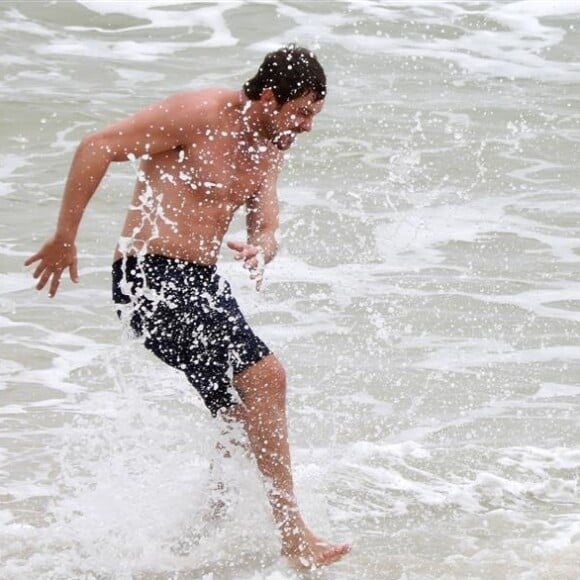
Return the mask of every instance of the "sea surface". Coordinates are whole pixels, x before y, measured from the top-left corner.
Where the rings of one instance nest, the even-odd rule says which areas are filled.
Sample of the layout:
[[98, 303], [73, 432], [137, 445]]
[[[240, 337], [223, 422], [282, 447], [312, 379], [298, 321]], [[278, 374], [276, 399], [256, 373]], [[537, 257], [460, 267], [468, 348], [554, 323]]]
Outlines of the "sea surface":
[[[260, 1], [186, 2], [178, 0], [4, 1], [0, 4], [0, 500], [0, 580], [279, 580], [299, 577], [279, 556], [279, 546], [261, 483], [250, 460], [235, 456], [214, 474], [219, 428], [181, 374], [166, 367], [123, 333], [110, 301], [110, 262], [137, 171], [132, 163], [114, 164], [87, 210], [78, 240], [81, 283], [65, 281], [54, 300], [35, 291], [31, 273], [22, 264], [54, 230], [63, 186], [76, 145], [84, 135], [177, 91], [216, 86], [239, 88], [254, 72], [266, 52], [291, 41], [314, 48], [327, 71], [330, 92], [311, 134], [301, 136], [290, 152], [280, 181], [282, 250], [268, 269], [263, 290], [259, 293], [226, 249], [220, 263], [252, 325], [283, 361], [289, 377], [288, 407], [297, 493], [307, 522], [326, 540], [353, 542], [353, 552], [338, 565], [311, 575], [321, 579], [574, 580], [580, 577], [580, 4], [575, 0], [489, 1]], [[203, 520], [218, 476], [227, 483], [228, 515], [218, 524]], [[228, 239], [244, 239], [243, 219], [234, 222]]]

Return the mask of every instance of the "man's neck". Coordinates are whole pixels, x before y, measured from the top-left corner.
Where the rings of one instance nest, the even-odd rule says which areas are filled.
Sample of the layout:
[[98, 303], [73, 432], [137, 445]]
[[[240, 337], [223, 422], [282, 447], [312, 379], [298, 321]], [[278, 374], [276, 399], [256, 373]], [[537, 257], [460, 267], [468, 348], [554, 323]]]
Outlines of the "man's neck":
[[240, 90], [240, 101], [239, 110], [241, 125], [240, 137], [242, 142], [246, 144], [248, 147], [253, 146], [267, 145], [264, 125], [262, 119], [262, 114], [260, 101], [254, 101], [250, 99]]

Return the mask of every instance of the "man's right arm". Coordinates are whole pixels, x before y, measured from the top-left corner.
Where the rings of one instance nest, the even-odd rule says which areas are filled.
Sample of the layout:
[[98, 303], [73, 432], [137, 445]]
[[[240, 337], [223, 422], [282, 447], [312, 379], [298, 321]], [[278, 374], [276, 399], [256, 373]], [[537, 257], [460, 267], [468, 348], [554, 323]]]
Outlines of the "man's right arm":
[[71, 279], [78, 282], [78, 269], [75, 242], [81, 219], [88, 204], [112, 162], [123, 161], [148, 154], [152, 155], [175, 148], [191, 138], [191, 133], [200, 122], [199, 107], [192, 95], [183, 93], [176, 95], [143, 110], [100, 131], [91, 134], [84, 138], [77, 149], [67, 179], [55, 234], [32, 256], [25, 261], [26, 266], [39, 262], [33, 274], [38, 281], [36, 288], [41, 291], [49, 282], [49, 296], [54, 296], [57, 291], [63, 271], [69, 268]]

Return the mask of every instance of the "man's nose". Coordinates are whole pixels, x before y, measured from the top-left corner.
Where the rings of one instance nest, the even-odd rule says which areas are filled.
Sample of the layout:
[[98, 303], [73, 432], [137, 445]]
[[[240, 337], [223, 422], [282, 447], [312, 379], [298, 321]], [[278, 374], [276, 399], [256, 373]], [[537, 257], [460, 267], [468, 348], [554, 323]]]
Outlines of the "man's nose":
[[300, 132], [310, 132], [312, 128], [312, 119], [305, 119], [300, 123], [299, 128]]

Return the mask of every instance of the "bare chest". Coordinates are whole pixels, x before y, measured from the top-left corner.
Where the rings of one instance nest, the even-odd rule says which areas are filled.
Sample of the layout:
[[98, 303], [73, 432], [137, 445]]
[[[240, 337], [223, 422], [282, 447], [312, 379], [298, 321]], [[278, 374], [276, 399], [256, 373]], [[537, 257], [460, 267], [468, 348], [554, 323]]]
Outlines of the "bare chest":
[[242, 150], [234, 140], [223, 138], [221, 139], [205, 139], [171, 153], [173, 157], [171, 163], [173, 178], [179, 186], [180, 190], [193, 194], [220, 200], [239, 207], [259, 191], [269, 172], [274, 169], [266, 151], [252, 151]]

